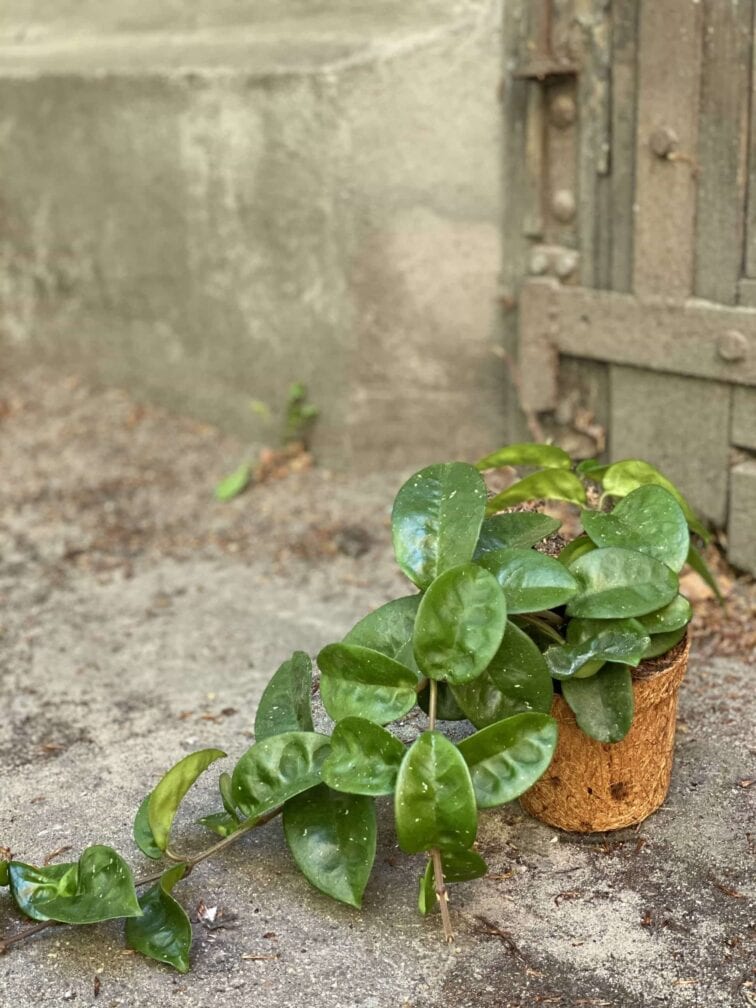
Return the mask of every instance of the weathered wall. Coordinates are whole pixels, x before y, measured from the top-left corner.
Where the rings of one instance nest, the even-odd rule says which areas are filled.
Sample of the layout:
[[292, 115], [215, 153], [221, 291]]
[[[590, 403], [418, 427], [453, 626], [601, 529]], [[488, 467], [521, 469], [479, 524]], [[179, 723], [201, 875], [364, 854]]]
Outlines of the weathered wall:
[[372, 466], [475, 453], [498, 441], [503, 423], [499, 366], [495, 355], [499, 145], [496, 94], [500, 61], [498, 2], [468, 0], [453, 10], [441, 3], [216, 3], [112, 4], [9, 0], [0, 16], [2, 79], [0, 215], [0, 340], [11, 359], [43, 354], [230, 428], [267, 441], [275, 436], [274, 424], [249, 407], [257, 399], [279, 409], [290, 381], [305, 381], [321, 410], [320, 449], [325, 456]]

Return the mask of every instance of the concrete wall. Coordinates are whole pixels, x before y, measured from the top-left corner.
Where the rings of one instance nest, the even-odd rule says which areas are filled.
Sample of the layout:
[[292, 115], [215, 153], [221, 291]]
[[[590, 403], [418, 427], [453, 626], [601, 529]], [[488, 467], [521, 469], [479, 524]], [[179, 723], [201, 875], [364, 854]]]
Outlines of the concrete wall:
[[[322, 413], [318, 444], [324, 457], [371, 467], [474, 454], [497, 443], [503, 428], [502, 378], [495, 353], [499, 215], [499, 3], [486, 0], [459, 3], [248, 2], [98, 3], [88, 0], [7, 0], [0, 14], [2, 111], [0, 115], [0, 337], [7, 360], [44, 354], [90, 374], [258, 439], [272, 441], [289, 382], [305, 381]], [[272, 421], [249, 407], [252, 399], [271, 406]]]

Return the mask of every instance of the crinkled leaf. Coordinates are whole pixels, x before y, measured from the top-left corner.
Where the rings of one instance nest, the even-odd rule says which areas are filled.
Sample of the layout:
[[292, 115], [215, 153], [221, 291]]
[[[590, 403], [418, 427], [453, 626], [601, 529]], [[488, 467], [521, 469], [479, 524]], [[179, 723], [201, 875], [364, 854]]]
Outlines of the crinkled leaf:
[[532, 550], [520, 549], [502, 549], [483, 555], [478, 562], [496, 578], [505, 596], [509, 614], [536, 612], [556, 607], [565, 603], [576, 594], [579, 586], [569, 571], [555, 559]]
[[362, 646], [382, 653], [404, 664], [409, 660], [411, 669], [415, 667], [411, 644], [415, 619], [421, 598], [420, 593], [390, 601], [369, 614], [357, 623], [343, 639], [343, 643]]
[[[650, 463], [641, 460], [631, 459], [617, 462], [609, 466], [600, 478], [601, 483], [606, 493], [618, 497], [624, 497], [640, 486], [652, 484], [660, 486], [673, 496], [683, 511], [689, 527], [706, 541], [710, 540], [710, 535], [698, 518], [690, 505], [675, 485]], [[591, 478], [598, 479], [599, 477], [594, 473]]]
[[581, 515], [582, 524], [590, 539], [599, 547], [618, 546], [644, 553], [665, 564], [677, 573], [681, 570], [688, 554], [690, 539], [686, 518], [676, 499], [666, 489], [654, 484], [649, 484], [637, 488], [618, 502], [611, 513], [585, 510]]
[[164, 873], [158, 883], [146, 891], [139, 899], [142, 917], [127, 919], [125, 927], [126, 945], [154, 960], [171, 965], [182, 974], [190, 969], [189, 954], [192, 938], [191, 924], [185, 911], [171, 894], [173, 887], [186, 873], [186, 865], [179, 864]]
[[118, 853], [108, 846], [94, 845], [85, 850], [77, 863], [55, 864], [44, 867], [37, 867], [14, 861], [9, 864], [9, 879], [11, 895], [18, 907], [26, 916], [38, 921], [51, 920], [69, 924], [89, 924], [116, 918], [139, 916], [141, 912], [138, 902], [130, 869]]
[[474, 467], [463, 463], [454, 462], [432, 465], [415, 474], [402, 486], [395, 500], [392, 513], [392, 533], [395, 555], [400, 568], [419, 588], [425, 588], [442, 572], [471, 560], [477, 541], [485, 511], [486, 491], [483, 479]]
[[241, 823], [238, 817], [227, 812], [214, 813], [201, 818], [196, 821], [221, 837], [226, 837], [237, 831]]
[[534, 642], [522, 629], [509, 621], [500, 647], [487, 669], [473, 681], [452, 687], [455, 697], [468, 719], [479, 729], [520, 712], [532, 710], [547, 713], [551, 707], [553, 696], [552, 682], [544, 657]]
[[578, 725], [589, 736], [601, 742], [614, 743], [622, 740], [629, 730], [632, 722], [634, 706], [631, 672], [627, 666], [618, 664], [607, 664], [590, 678], [565, 680], [562, 685], [562, 692], [565, 700], [574, 713]]
[[292, 797], [320, 783], [322, 765], [330, 749], [330, 739], [322, 734], [301, 732], [289, 732], [267, 738], [249, 748], [236, 764], [232, 776], [232, 793], [234, 804], [245, 818], [256, 818], [276, 808]]
[[337, 723], [331, 737], [331, 751], [322, 766], [322, 779], [328, 786], [336, 790], [370, 796], [384, 795], [393, 793], [399, 767], [405, 754], [405, 745], [383, 728], [363, 718], [349, 717]]
[[[436, 683], [437, 699], [437, 719], [441, 721], [457, 721], [466, 719], [466, 715], [457, 702], [451, 685], [443, 681]], [[430, 710], [430, 700], [431, 686], [429, 682], [418, 694], [418, 705], [424, 713], [429, 714]]]
[[562, 449], [555, 445], [536, 443], [519, 443], [506, 446], [484, 457], [476, 463], [476, 469], [485, 470], [510, 466], [537, 466], [545, 468], [570, 469], [572, 465], [569, 455]]
[[202, 773], [215, 761], [226, 756], [226, 753], [218, 749], [208, 748], [188, 755], [172, 767], [162, 778], [149, 797], [147, 809], [148, 822], [156, 846], [163, 851], [167, 848], [172, 824], [178, 809], [185, 795]]
[[637, 666], [643, 657], [650, 638], [645, 634], [605, 631], [579, 644], [549, 647], [544, 655], [551, 675], [558, 680], [565, 680], [584, 672], [583, 677], [587, 677], [587, 668], [593, 675], [606, 662], [618, 662], [632, 666]]
[[579, 558], [568, 568], [580, 586], [578, 592], [568, 603], [567, 612], [570, 616], [603, 619], [637, 617], [654, 611], [671, 602], [678, 593], [678, 577], [670, 568], [649, 556], [619, 547], [608, 547], [598, 549]]
[[424, 732], [407, 751], [398, 774], [395, 796], [395, 823], [400, 846], [407, 853], [416, 853], [438, 847], [471, 847], [477, 831], [477, 816], [474, 791], [467, 766], [457, 747], [436, 730]]
[[385, 724], [402, 717], [416, 704], [417, 675], [402, 664], [380, 652], [358, 645], [335, 643], [324, 647], [318, 655], [318, 664], [321, 670], [320, 690], [323, 706], [335, 722], [353, 716], [364, 717], [378, 724]]
[[222, 502], [227, 502], [242, 493], [249, 484], [251, 476], [251, 466], [249, 462], [245, 461], [234, 471], [219, 482], [216, 486], [214, 491], [216, 499]]
[[571, 472], [561, 469], [548, 469], [530, 475], [517, 482], [491, 499], [487, 504], [486, 513], [491, 514], [524, 502], [546, 499], [563, 500], [581, 505], [586, 503], [585, 489], [579, 478]]
[[725, 603], [715, 576], [709, 567], [702, 553], [692, 544], [690, 544], [687, 560], [688, 565], [697, 573], [712, 590], [720, 604], [724, 607]]
[[506, 607], [503, 593], [494, 577], [477, 565], [466, 564], [442, 573], [426, 591], [417, 614], [413, 642], [415, 660], [423, 674], [433, 679], [459, 683], [470, 681], [487, 667], [501, 643], [506, 621]]
[[490, 516], [483, 521], [474, 556], [476, 561], [485, 553], [504, 548], [527, 548], [533, 546], [560, 528], [560, 522], [550, 516], [536, 512], [515, 512]]
[[283, 813], [283, 827], [287, 843], [297, 865], [305, 876], [316, 888], [337, 900], [358, 908], [374, 862], [376, 847], [376, 817], [373, 799], [360, 795], [342, 793], [321, 785], [287, 801]]
[[135, 817], [133, 827], [133, 837], [140, 850], [149, 858], [157, 860], [163, 856], [163, 850], [157, 845], [149, 824], [148, 809], [151, 794], [148, 794], [141, 803]]
[[557, 558], [560, 563], [567, 567], [575, 560], [579, 557], [596, 549], [596, 546], [587, 535], [581, 535], [569, 542], [561, 551]]
[[312, 664], [308, 655], [301, 651], [295, 651], [290, 659], [281, 664], [268, 683], [259, 702], [254, 725], [255, 740], [259, 741], [271, 736], [291, 731], [313, 731], [311, 703], [312, 685]]
[[682, 627], [675, 630], [663, 633], [652, 634], [648, 645], [643, 654], [643, 659], [656, 657], [665, 654], [679, 643], [685, 635], [687, 627]]
[[651, 635], [671, 632], [686, 627], [692, 617], [692, 608], [688, 599], [679, 594], [672, 602], [657, 611], [638, 617], [639, 622], [647, 633]]
[[553, 718], [541, 712], [527, 712], [517, 714], [484, 728], [460, 742], [458, 748], [469, 768], [478, 806], [484, 809], [511, 801], [532, 786], [545, 771], [552, 759], [557, 740], [557, 724]]
[[[484, 876], [488, 870], [486, 863], [476, 851], [460, 848], [451, 848], [440, 851], [445, 884], [468, 881]], [[439, 904], [435, 889], [435, 879], [433, 863], [430, 858], [426, 865], [426, 869], [420, 880], [418, 903], [418, 908], [421, 914], [425, 916], [433, 910]]]

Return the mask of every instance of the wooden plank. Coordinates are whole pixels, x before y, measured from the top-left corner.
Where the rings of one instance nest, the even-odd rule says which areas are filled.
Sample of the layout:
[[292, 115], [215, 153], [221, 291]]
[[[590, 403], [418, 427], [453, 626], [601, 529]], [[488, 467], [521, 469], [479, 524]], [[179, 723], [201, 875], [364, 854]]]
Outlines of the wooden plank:
[[681, 377], [625, 367], [612, 369], [610, 444], [610, 455], [613, 460], [624, 458], [643, 458], [660, 468], [682, 491], [705, 517], [719, 526], [724, 524], [727, 512], [728, 454], [722, 447], [728, 444], [730, 415], [730, 389], [728, 385], [697, 378]]
[[697, 294], [710, 300], [731, 304], [737, 301], [737, 284], [742, 268], [746, 190], [750, 76], [752, 53], [753, 0], [726, 2], [719, 0], [703, 0], [703, 54], [698, 154], [699, 173], [698, 182], [696, 251], [694, 289]]
[[744, 306], [751, 307], [756, 307], [756, 280], [748, 278], [742, 278], [738, 284], [738, 303]]
[[756, 575], [756, 538], [753, 531], [756, 508], [756, 461], [746, 461], [735, 466], [732, 471], [729, 521], [728, 526], [728, 557], [734, 565]]
[[[638, 65], [639, 69], [636, 153], [636, 223], [634, 257], [634, 289], [639, 293], [683, 298], [691, 292], [693, 280], [694, 244], [699, 93], [702, 52], [703, 5], [697, 0], [642, 0], [640, 10]], [[661, 129], [671, 130], [676, 136], [678, 145], [672, 159], [655, 155], [650, 146], [651, 136]]]
[[731, 440], [735, 446], [756, 451], [756, 388], [743, 387], [733, 389], [732, 420]]
[[[747, 277], [756, 278], [756, 102], [752, 97], [750, 115], [750, 132], [748, 158], [748, 185], [745, 252], [745, 273]], [[756, 44], [752, 51], [751, 80], [751, 89], [756, 79]]]
[[633, 282], [633, 251], [635, 216], [633, 208], [635, 197], [635, 146], [637, 126], [636, 115], [638, 3], [634, 0], [614, 0], [612, 7], [612, 42], [611, 89], [612, 97], [611, 120], [611, 243], [610, 256], [611, 272], [608, 286], [617, 291], [631, 291]]

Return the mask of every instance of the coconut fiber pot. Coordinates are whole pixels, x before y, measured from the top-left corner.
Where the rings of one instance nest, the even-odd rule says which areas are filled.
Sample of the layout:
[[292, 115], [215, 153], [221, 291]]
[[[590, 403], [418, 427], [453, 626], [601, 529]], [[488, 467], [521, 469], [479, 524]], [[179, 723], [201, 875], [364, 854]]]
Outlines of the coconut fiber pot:
[[558, 723], [559, 737], [555, 755], [547, 771], [521, 799], [523, 807], [539, 820], [562, 829], [577, 832], [603, 832], [639, 823], [663, 804], [668, 791], [672, 768], [678, 691], [687, 667], [690, 642], [687, 637], [665, 655], [642, 663], [633, 673], [633, 684], [635, 711], [631, 728], [623, 740], [617, 743], [601, 743], [587, 736], [577, 725], [573, 713], [561, 696], [555, 697], [551, 713]]

